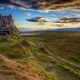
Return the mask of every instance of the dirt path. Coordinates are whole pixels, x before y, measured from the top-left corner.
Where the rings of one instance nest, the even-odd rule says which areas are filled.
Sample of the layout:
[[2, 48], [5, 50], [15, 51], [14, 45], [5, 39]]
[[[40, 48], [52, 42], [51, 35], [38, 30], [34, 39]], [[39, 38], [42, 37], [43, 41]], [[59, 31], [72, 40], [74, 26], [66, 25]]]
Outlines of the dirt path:
[[75, 67], [79, 69], [80, 69], [80, 65], [77, 64], [77, 65], [65, 59], [58, 56], [55, 56], [52, 52], [47, 49], [43, 43], [44, 42], [38, 42], [39, 47], [40, 47], [44, 48], [45, 52], [47, 52], [51, 57], [53, 54], [54, 59], [55, 59], [61, 63], [70, 65]]

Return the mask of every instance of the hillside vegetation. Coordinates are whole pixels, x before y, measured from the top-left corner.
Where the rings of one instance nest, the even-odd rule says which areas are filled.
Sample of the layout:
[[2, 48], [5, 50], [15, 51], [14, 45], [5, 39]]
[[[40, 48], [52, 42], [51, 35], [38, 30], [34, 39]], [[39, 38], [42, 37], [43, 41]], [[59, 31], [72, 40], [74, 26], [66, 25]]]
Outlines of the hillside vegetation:
[[10, 37], [7, 39], [0, 39], [0, 80], [34, 80], [80, 80], [80, 46], [80, 34], [79, 32], [67, 33], [66, 32], [62, 33], [56, 33], [53, 32], [49, 33], [42, 33], [38, 35], [32, 36], [24, 36], [18, 37], [14, 36]]
[[4, 39], [6, 38], [0, 39], [0, 80], [12, 80], [10, 79], [15, 80], [36, 80], [34, 79], [41, 80], [54, 80], [53, 76], [52, 78], [53, 75], [48, 73], [42, 66], [41, 67], [33, 57], [32, 59], [32, 54], [31, 54], [29, 49], [28, 46], [29, 45], [27, 42], [26, 46], [23, 45], [25, 41], [24, 40], [23, 38], [19, 38], [19, 39], [15, 36], [12, 35], [11, 37]]
[[[55, 74], [55, 80], [79, 80], [80, 78], [80, 48], [79, 50], [80, 46], [80, 33], [78, 32], [64, 32], [60, 33], [52, 32], [50, 33], [41, 33], [40, 35], [34, 36], [28, 36], [26, 39], [26, 35], [24, 38], [33, 46], [30, 46], [29, 48], [31, 51], [33, 55], [36, 59], [36, 61], [46, 70], [50, 72], [48, 73], [53, 73], [54, 76]], [[34, 44], [31, 43], [36, 43]]]

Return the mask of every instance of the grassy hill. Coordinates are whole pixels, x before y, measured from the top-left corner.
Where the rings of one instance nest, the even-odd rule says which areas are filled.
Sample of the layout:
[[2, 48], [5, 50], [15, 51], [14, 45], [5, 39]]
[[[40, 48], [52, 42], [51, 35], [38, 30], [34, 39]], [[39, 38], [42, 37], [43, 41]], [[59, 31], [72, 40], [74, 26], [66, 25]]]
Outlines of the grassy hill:
[[[64, 32], [60, 33], [53, 32], [49, 33], [43, 33], [39, 35], [35, 36], [27, 37], [27, 39], [26, 39], [32, 46], [29, 47], [29, 48], [31, 51], [36, 60], [45, 70], [49, 71], [49, 73], [53, 73], [54, 76], [55, 74], [55, 80], [79, 80], [80, 78], [80, 48], [79, 50], [80, 46], [80, 33], [78, 32]], [[34, 43], [36, 44], [33, 44]]]
[[6, 39], [0, 39], [0, 80], [12, 80], [10, 79], [17, 80], [80, 80], [80, 46], [80, 34], [79, 32], [75, 32], [69, 33], [68, 32], [60, 33], [50, 32], [52, 33], [44, 33], [34, 36], [23, 36], [19, 37], [13, 36], [5, 40]]
[[29, 48], [28, 47], [29, 45], [26, 41], [26, 46], [24, 46], [24, 45], [25, 42], [23, 38], [19, 38], [19, 40], [16, 36], [12, 35], [12, 36], [6, 39], [2, 38], [4, 39], [0, 39], [0, 80], [12, 80], [10, 79], [17, 80], [36, 80], [34, 79], [41, 80], [54, 80], [51, 73], [50, 75], [43, 67], [39, 65], [35, 59], [33, 58], [31, 53], [30, 52]]

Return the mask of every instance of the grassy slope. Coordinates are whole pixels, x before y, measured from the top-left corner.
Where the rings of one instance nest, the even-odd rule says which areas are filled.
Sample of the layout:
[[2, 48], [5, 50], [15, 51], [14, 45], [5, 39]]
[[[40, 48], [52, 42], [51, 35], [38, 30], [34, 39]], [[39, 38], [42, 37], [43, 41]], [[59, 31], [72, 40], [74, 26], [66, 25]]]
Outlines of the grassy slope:
[[[79, 55], [80, 49], [80, 44], [79, 46], [80, 40], [80, 33], [45, 33], [37, 36], [30, 36], [32, 37], [25, 36], [27, 37], [23, 36], [22, 37], [18, 39], [14, 36], [12, 38], [5, 40], [0, 40], [0, 73], [0, 80], [12, 80], [10, 79], [19, 80], [80, 80], [80, 68], [77, 68], [77, 67], [58, 59], [57, 56], [58, 56], [75, 64], [80, 65], [80, 53]], [[48, 53], [40, 43], [41, 41], [45, 47], [52, 53], [50, 54]]]
[[[78, 32], [75, 32], [71, 33], [47, 33], [41, 34], [37, 36], [35, 36], [27, 37], [27, 41], [30, 43], [31, 43], [32, 46], [28, 48], [31, 50], [31, 51], [34, 57], [39, 64], [43, 66], [43, 68], [49, 72], [50, 73], [54, 73], [52, 74], [56, 76], [54, 76], [56, 80], [79, 80], [80, 78], [80, 48], [79, 50], [80, 46], [80, 33]], [[45, 47], [52, 53], [50, 55], [39, 42], [42, 42]], [[32, 42], [36, 44], [34, 46], [32, 43]], [[58, 57], [60, 58], [57, 58]]]
[[54, 80], [52, 76], [51, 75], [53, 74], [49, 74], [45, 69], [44, 71], [44, 68], [37, 63], [36, 60], [35, 61], [33, 57], [32, 59], [32, 54], [30, 54], [30, 52], [28, 48], [27, 49], [28, 45], [27, 43], [25, 47], [23, 44], [25, 43], [24, 39], [19, 38], [19, 39], [15, 36], [13, 36], [7, 39], [0, 39], [0, 80], [12, 80], [10, 79], [17, 80], [36, 80], [34, 79], [41, 80]]

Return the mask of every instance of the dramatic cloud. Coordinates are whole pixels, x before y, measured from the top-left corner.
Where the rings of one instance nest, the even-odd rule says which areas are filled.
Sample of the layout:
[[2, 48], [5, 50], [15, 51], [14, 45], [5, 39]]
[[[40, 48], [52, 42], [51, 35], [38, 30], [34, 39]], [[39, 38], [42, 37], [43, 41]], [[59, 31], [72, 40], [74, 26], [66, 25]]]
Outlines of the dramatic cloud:
[[37, 18], [27, 19], [27, 21], [34, 22], [48, 22], [48, 19], [47, 19], [43, 17], [35, 17]]
[[58, 22], [65, 23], [70, 23], [68, 22], [73, 23], [73, 22], [78, 23], [76, 22], [80, 23], [80, 18], [70, 18], [66, 16], [66, 17], [60, 19]]
[[26, 9], [40, 9], [46, 11], [44, 10], [48, 10], [52, 9], [53, 10], [66, 8], [70, 8], [79, 10], [80, 8], [80, 0], [0, 0], [0, 4], [9, 5], [17, 6], [22, 7]]

